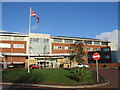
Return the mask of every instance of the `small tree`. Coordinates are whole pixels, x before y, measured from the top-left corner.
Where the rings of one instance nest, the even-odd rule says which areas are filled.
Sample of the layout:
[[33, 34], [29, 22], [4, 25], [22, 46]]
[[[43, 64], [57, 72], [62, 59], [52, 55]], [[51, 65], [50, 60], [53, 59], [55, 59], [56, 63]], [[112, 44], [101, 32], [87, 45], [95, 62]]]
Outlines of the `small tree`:
[[[71, 52], [70, 55], [70, 60], [75, 60], [78, 64], [82, 63], [83, 65], [85, 63], [84, 59], [85, 55], [84, 50], [84, 44], [81, 42], [75, 42], [73, 48], [74, 49], [69, 52]], [[75, 77], [78, 81], [82, 81], [82, 80], [86, 74], [85, 74], [84, 70], [84, 67], [80, 69], [79, 67], [76, 71], [75, 69]]]
[[83, 51], [84, 44], [81, 42], [75, 42], [74, 45], [74, 53], [75, 53], [74, 57], [76, 61], [78, 64], [83, 63], [84, 63], [84, 59], [83, 59], [85, 56], [84, 49]]

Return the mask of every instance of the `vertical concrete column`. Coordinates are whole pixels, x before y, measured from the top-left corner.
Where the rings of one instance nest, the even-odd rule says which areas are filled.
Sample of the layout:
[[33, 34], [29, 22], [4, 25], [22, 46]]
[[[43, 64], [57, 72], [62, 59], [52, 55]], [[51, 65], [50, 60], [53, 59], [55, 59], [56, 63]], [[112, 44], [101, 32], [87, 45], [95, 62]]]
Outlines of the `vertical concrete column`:
[[7, 69], [7, 65], [6, 56], [4, 56], [3, 68], [5, 69], [6, 67]]
[[49, 54], [53, 53], [52, 52], [52, 45], [53, 39], [49, 39]]
[[75, 40], [73, 40], [73, 45], [75, 42]]
[[65, 43], [65, 41], [66, 40], [62, 39], [62, 43]]
[[92, 39], [92, 45], [94, 45], [94, 41]]

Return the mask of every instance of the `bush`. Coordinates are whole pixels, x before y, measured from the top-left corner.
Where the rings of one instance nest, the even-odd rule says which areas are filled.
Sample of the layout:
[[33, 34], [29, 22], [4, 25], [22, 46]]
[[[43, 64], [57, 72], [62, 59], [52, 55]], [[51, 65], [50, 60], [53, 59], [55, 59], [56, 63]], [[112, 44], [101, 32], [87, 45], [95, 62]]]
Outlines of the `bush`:
[[89, 70], [87, 70], [83, 68], [78, 68], [74, 70], [73, 75], [72, 75], [68, 77], [75, 80], [78, 82], [91, 82], [92, 78], [92, 72]]

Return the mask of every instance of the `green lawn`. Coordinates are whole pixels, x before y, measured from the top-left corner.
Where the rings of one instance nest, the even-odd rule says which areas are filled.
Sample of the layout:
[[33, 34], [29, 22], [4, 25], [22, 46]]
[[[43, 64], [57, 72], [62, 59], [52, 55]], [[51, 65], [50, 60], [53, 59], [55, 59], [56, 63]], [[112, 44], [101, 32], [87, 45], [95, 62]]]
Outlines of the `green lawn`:
[[58, 69], [32, 69], [30, 74], [27, 73], [27, 70], [23, 69], [25, 70], [7, 70], [3, 71], [2, 76], [3, 82], [7, 82], [22, 83], [34, 83], [49, 84], [79, 84], [84, 82], [87, 83], [91, 83], [93, 80], [92, 75], [92, 71], [88, 70], [84, 71], [87, 72], [87, 74], [85, 78], [84, 76], [84, 80], [81, 82], [76, 81], [72, 76], [74, 75], [74, 71], [76, 71], [74, 69], [70, 70]]

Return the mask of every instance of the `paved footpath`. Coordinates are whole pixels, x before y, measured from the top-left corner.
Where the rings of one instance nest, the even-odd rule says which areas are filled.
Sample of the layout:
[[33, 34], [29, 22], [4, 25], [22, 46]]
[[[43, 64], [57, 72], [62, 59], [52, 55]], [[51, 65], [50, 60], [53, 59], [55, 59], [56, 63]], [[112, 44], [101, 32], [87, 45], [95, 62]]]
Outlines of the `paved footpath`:
[[[120, 73], [120, 70], [115, 69], [103, 68], [99, 68], [99, 74], [103, 77], [105, 78], [103, 79], [109, 80], [109, 84], [105, 86], [99, 87], [102, 88], [118, 88], [118, 83], [119, 85], [118, 81], [118, 77]], [[118, 75], [118, 73], [119, 73], [119, 74]]]

